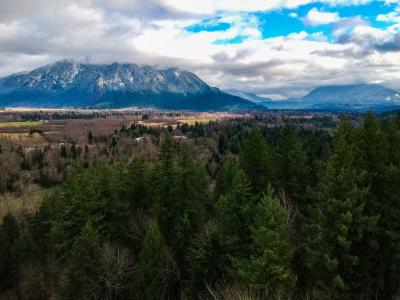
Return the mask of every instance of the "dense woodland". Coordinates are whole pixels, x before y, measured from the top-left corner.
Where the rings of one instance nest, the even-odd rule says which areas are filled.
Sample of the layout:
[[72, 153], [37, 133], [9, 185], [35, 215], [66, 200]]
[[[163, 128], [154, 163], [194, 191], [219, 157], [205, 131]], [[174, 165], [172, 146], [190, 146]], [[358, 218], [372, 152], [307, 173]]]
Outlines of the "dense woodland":
[[[43, 158], [16, 152], [14, 159], [19, 168], [33, 172], [43, 187], [52, 187], [52, 193], [45, 198], [36, 212], [22, 217], [7, 213], [0, 227], [0, 299], [372, 299], [400, 299], [400, 117], [367, 115], [360, 119], [343, 118], [337, 126], [328, 120], [321, 119], [317, 127], [301, 126], [301, 122], [284, 122], [271, 127], [262, 117], [202, 125], [181, 125], [176, 128], [151, 128], [133, 125], [102, 139], [88, 132], [86, 146], [60, 145], [58, 149], [45, 148]], [[3, 190], [18, 190], [19, 174], [1, 181]], [[137, 151], [128, 151], [126, 140], [134, 140], [141, 137], [148, 146], [135, 145]], [[3, 155], [1, 164], [11, 164]]]

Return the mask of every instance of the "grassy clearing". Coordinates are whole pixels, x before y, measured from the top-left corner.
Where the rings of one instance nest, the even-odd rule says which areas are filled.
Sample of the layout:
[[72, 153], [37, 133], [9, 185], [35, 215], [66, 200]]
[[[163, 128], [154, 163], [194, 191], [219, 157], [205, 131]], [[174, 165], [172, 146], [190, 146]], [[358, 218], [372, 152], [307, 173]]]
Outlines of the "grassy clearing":
[[207, 124], [211, 121], [215, 121], [218, 119], [216, 118], [192, 118], [190, 119], [183, 119], [177, 120], [181, 123], [187, 123], [189, 125], [195, 125], [197, 121], [198, 124]]
[[44, 122], [40, 121], [34, 121], [32, 122], [0, 122], [0, 128], [11, 128], [28, 127], [32, 127], [41, 125]]
[[0, 132], [0, 137], [9, 138], [15, 138], [24, 137], [28, 137], [29, 134], [25, 132], [8, 132], [10, 133], [3, 132], [5, 133]]
[[23, 189], [22, 193], [7, 193], [0, 196], [0, 220], [8, 213], [10, 213], [17, 217], [23, 217], [31, 215], [35, 213], [43, 200], [43, 198], [51, 192], [51, 189], [44, 189], [36, 185], [31, 185]]
[[148, 127], [157, 127], [168, 128], [166, 127], [171, 126], [172, 128], [176, 128], [178, 126], [175, 124], [168, 124], [164, 122], [139, 122], [140, 125]]
[[0, 132], [0, 140], [10, 141], [14, 143], [17, 143], [22, 146], [28, 147], [34, 145], [41, 144], [45, 142], [45, 138], [43, 136], [36, 133], [31, 135], [27, 132], [3, 132], [5, 133]]

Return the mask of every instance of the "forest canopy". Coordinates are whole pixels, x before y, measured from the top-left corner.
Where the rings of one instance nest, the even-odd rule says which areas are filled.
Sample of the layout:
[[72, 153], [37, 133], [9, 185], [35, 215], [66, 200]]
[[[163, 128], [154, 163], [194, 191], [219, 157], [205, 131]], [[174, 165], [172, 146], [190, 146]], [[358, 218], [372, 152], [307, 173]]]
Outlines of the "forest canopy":
[[[172, 128], [147, 129], [136, 125], [122, 129], [110, 138], [108, 154], [95, 158], [61, 148], [59, 157], [76, 161], [58, 182], [33, 215], [22, 219], [10, 213], [4, 216], [0, 228], [0, 298], [9, 299], [398, 299], [400, 293], [400, 121], [393, 117], [379, 118], [367, 113], [359, 123], [344, 117], [336, 127], [306, 128], [290, 122], [274, 127], [265, 126], [261, 118], [234, 122], [187, 125], [177, 126], [181, 134], [188, 136], [191, 141], [175, 136]], [[123, 136], [135, 139], [145, 135], [157, 146], [156, 155], [145, 152], [135, 153], [129, 160], [118, 151]], [[90, 143], [97, 143], [91, 132]]]

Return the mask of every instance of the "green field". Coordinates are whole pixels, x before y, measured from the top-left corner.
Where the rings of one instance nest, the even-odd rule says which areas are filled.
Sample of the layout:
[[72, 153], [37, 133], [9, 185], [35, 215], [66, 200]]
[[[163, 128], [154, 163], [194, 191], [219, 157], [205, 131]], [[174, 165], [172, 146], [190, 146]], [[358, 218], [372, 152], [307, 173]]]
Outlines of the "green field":
[[20, 127], [31, 127], [40, 125], [44, 122], [40, 121], [35, 121], [31, 122], [0, 122], [0, 128], [13, 127], [19, 128]]

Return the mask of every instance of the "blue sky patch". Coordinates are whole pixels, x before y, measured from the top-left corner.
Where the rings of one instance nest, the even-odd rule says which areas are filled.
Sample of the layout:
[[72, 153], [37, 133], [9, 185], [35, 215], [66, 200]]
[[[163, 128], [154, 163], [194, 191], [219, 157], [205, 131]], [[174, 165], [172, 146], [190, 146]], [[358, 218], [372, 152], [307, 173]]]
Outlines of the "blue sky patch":
[[239, 44], [246, 40], [248, 38], [245, 36], [240, 36], [240, 35], [233, 38], [227, 39], [225, 39], [217, 40], [212, 43], [215, 45], [222, 45], [235, 44]]
[[212, 32], [220, 31], [224, 31], [228, 30], [231, 26], [231, 24], [224, 22], [219, 22], [220, 18], [216, 19], [211, 19], [203, 20], [202, 22], [186, 27], [185, 29], [190, 32], [198, 33], [203, 31]]
[[[377, 21], [377, 16], [381, 14], [387, 14], [395, 10], [396, 4], [386, 4], [380, 1], [373, 1], [367, 4], [355, 5], [341, 5], [333, 6], [325, 3], [319, 2], [301, 6], [295, 9], [283, 9], [265, 12], [249, 13], [245, 16], [256, 17], [259, 23], [258, 28], [263, 39], [285, 36], [303, 31], [307, 32], [308, 34], [321, 33], [330, 41], [333, 41], [332, 32], [335, 24], [330, 24], [313, 26], [305, 22], [304, 19], [307, 15], [309, 11], [315, 8], [322, 12], [336, 13], [340, 14], [340, 18], [350, 18], [359, 16], [373, 27], [381, 29], [386, 29], [391, 23]], [[222, 20], [222, 16], [214, 19], [206, 19], [198, 23], [185, 28], [188, 31], [196, 33], [205, 31], [209, 32], [226, 31], [235, 25]], [[246, 40], [246, 36], [239, 35], [234, 38], [214, 41], [214, 44], [220, 45], [235, 44], [241, 43]]]

